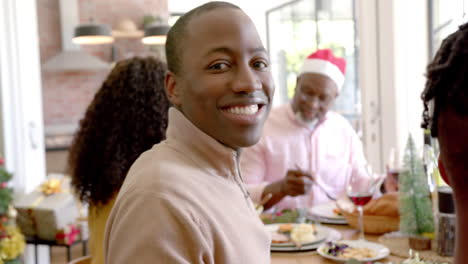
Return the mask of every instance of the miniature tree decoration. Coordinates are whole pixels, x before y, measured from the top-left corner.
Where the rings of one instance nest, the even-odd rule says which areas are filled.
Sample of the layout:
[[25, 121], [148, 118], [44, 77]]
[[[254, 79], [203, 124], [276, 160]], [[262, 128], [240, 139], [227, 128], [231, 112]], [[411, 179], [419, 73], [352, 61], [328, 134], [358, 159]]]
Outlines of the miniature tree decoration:
[[404, 163], [403, 167], [404, 171], [400, 175], [399, 181], [400, 201], [400, 231], [405, 234], [410, 235], [417, 236], [432, 237], [434, 230], [434, 222], [432, 202], [426, 175], [423, 166], [423, 162], [415, 145], [411, 134], [408, 139], [404, 155]]

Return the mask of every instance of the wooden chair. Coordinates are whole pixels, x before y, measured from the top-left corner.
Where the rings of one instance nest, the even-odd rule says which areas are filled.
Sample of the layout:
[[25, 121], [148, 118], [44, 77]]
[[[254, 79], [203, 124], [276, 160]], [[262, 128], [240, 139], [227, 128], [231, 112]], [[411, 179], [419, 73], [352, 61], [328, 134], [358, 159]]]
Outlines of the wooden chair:
[[90, 264], [91, 262], [91, 256], [82, 256], [84, 257], [80, 257], [75, 259], [68, 263], [69, 264]]

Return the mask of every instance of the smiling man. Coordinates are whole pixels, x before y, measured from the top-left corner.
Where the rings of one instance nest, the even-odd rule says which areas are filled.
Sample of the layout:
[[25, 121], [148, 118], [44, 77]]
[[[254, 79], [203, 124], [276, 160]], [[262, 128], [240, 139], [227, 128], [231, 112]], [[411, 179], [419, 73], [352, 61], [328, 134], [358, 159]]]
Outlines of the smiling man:
[[[363, 152], [362, 145], [357, 135], [347, 120], [337, 113], [330, 110], [334, 103], [344, 82], [345, 66], [345, 60], [334, 55], [330, 49], [316, 51], [306, 59], [298, 75], [294, 97], [291, 102], [272, 110], [264, 129], [262, 137], [259, 143], [243, 152], [241, 167], [250, 192], [255, 202], [272, 193], [272, 197], [264, 208], [268, 208], [277, 205], [277, 209], [292, 208], [303, 208], [330, 201], [323, 189], [335, 197], [344, 194], [349, 175], [351, 171], [350, 165], [355, 163], [363, 166], [366, 162]], [[312, 184], [312, 179], [317, 180], [322, 188]]]
[[194, 9], [180, 18], [169, 32], [166, 45], [166, 54], [169, 69], [165, 82], [167, 95], [174, 107], [169, 110], [169, 121], [166, 140], [141, 155], [131, 168], [120, 192], [106, 227], [106, 263], [269, 263], [269, 237], [257, 215], [243, 182], [239, 169], [240, 149], [255, 144], [261, 136], [263, 125], [268, 115], [274, 90], [269, 59], [253, 24], [243, 11], [236, 6], [225, 2], [211, 2]]

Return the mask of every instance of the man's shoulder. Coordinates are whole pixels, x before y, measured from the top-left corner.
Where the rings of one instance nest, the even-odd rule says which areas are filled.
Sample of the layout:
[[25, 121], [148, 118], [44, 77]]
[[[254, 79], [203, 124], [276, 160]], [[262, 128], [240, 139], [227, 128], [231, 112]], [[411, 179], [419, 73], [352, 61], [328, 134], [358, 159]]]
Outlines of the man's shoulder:
[[342, 115], [337, 112], [331, 111], [329, 111], [326, 116], [326, 120], [325, 123], [330, 126], [333, 126], [342, 128], [348, 130], [350, 129], [354, 131], [354, 130], [352, 127], [350, 122]]
[[183, 159], [183, 155], [171, 144], [165, 141], [159, 144], [155, 145], [150, 149], [141, 154], [134, 163], [130, 169], [129, 173], [144, 172], [155, 170], [159, 172], [170, 171], [180, 166], [168, 166], [166, 165], [176, 164], [181, 165], [184, 163], [179, 160]]
[[123, 186], [122, 187], [122, 191], [126, 191], [134, 189], [165, 189], [171, 186], [177, 186], [177, 182], [183, 180], [182, 176], [186, 170], [193, 170], [193, 165], [189, 159], [170, 144], [163, 142], [163, 143], [153, 146], [153, 148], [141, 154], [131, 167], [127, 175]]

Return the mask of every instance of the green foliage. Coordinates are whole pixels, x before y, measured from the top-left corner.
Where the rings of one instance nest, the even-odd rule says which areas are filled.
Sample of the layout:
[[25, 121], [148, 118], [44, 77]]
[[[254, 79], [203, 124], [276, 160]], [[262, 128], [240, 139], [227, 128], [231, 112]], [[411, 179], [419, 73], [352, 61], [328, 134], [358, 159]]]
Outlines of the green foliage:
[[0, 215], [3, 215], [7, 213], [8, 207], [11, 202], [13, 198], [13, 192], [11, 188], [0, 188]]
[[422, 160], [419, 155], [411, 135], [410, 134], [406, 147], [404, 157], [404, 170], [400, 175], [399, 180], [400, 202], [400, 231], [406, 234], [413, 235], [421, 235], [425, 233], [430, 233], [434, 232], [434, 223], [431, 198], [429, 188], [423, 166]]
[[285, 210], [273, 215], [262, 215], [261, 218], [264, 224], [283, 223], [292, 223], [296, 222], [299, 215], [298, 211], [296, 210], [285, 209]]
[[6, 182], [10, 181], [12, 177], [11, 173], [8, 173], [1, 165], [0, 167], [0, 183]]
[[11, 180], [12, 176], [12, 174], [6, 171], [4, 167], [0, 165], [0, 215], [4, 215], [7, 213], [8, 207], [8, 206], [11, 202], [13, 198], [13, 193], [12, 189], [7, 187], [7, 182]]

